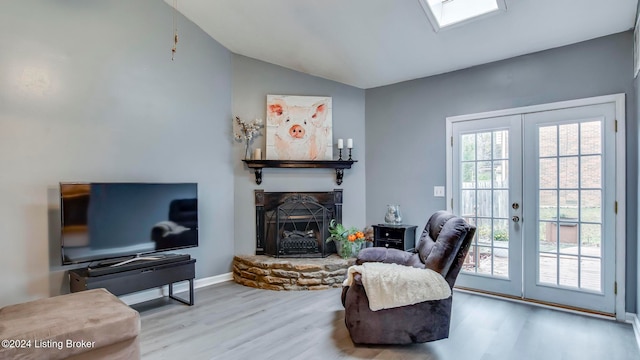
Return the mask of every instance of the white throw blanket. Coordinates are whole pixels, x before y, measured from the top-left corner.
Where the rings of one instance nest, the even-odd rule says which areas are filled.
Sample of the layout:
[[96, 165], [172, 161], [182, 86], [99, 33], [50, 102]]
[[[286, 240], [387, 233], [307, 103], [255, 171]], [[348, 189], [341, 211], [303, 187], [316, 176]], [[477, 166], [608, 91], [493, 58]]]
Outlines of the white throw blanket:
[[352, 286], [354, 273], [360, 273], [362, 277], [362, 282], [369, 301], [369, 306], [372, 311], [383, 309], [403, 306], [431, 300], [438, 300], [448, 298], [451, 294], [451, 290], [445, 279], [438, 273], [429, 269], [422, 269], [394, 264], [371, 262], [367, 262], [362, 265], [355, 265], [350, 267], [343, 285]]

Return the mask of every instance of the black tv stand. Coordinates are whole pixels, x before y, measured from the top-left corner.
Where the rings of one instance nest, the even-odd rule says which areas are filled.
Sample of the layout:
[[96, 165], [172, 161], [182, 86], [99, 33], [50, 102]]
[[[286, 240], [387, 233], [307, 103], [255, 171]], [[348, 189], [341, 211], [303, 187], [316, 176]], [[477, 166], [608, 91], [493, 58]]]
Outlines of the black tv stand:
[[[117, 296], [161, 286], [168, 285], [170, 298], [188, 305], [194, 305], [193, 284], [195, 276], [195, 260], [188, 255], [176, 254], [166, 254], [159, 256], [154, 255], [150, 257], [137, 257], [121, 259], [117, 261], [110, 261], [90, 264], [89, 267], [70, 270], [70, 288], [71, 292], [100, 288], [105, 288]], [[187, 300], [178, 297], [173, 294], [173, 284], [182, 281], [189, 281], [189, 299]]]

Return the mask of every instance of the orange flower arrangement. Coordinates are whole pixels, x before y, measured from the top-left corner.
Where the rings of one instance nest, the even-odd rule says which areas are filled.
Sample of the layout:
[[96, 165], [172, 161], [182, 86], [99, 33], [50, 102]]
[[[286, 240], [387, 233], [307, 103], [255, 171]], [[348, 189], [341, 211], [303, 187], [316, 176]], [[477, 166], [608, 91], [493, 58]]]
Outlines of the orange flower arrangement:
[[357, 231], [356, 233], [348, 235], [347, 239], [351, 242], [354, 242], [359, 239], [364, 239], [364, 233], [360, 231]]
[[364, 246], [365, 241], [371, 241], [365, 237], [364, 231], [359, 231], [356, 227], [347, 228], [342, 224], [338, 223], [334, 220], [331, 220], [329, 227], [329, 232], [331, 236], [327, 238], [327, 242], [334, 241], [339, 254], [345, 258], [355, 256], [360, 249]]

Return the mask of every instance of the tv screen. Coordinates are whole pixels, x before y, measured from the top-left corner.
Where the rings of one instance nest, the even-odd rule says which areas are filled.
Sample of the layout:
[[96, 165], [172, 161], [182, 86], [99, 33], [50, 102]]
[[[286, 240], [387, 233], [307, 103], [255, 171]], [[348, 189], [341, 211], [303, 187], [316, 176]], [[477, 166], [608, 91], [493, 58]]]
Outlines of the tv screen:
[[147, 254], [157, 252], [198, 246], [198, 214], [197, 183], [60, 183], [61, 205], [61, 250], [63, 264], [68, 264]]

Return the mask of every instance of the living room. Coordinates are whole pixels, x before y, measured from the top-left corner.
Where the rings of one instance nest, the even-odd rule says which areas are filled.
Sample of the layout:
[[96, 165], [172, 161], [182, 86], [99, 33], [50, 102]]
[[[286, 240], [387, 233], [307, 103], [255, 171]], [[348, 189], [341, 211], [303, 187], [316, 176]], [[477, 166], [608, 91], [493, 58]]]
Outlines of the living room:
[[[638, 146], [639, 80], [633, 76], [633, 25], [617, 33], [450, 72], [374, 87], [356, 87], [233, 53], [164, 1], [69, 1], [24, 0], [3, 3], [0, 63], [0, 186], [1, 192], [0, 215], [3, 232], [0, 286], [0, 307], [69, 293], [68, 267], [60, 264], [59, 183], [69, 181], [123, 182], [198, 182], [200, 246], [184, 251], [196, 259], [196, 287], [229, 280], [234, 255], [255, 253], [254, 190], [283, 191], [324, 191], [340, 187], [344, 192], [343, 223], [361, 227], [382, 222], [387, 204], [401, 204], [405, 223], [418, 225], [418, 235], [431, 214], [448, 206], [445, 199], [433, 196], [433, 187], [447, 184], [446, 117], [623, 93], [626, 100], [626, 233], [625, 282], [617, 286], [624, 291], [624, 312], [638, 324], [637, 315], [640, 308], [640, 250], [638, 246]], [[330, 169], [265, 169], [263, 183], [257, 186], [253, 173], [242, 161], [246, 149], [233, 139], [233, 115], [245, 119], [264, 118], [267, 94], [330, 96], [333, 102], [333, 138], [353, 139], [353, 158], [359, 162], [344, 172], [344, 182], [338, 187]], [[179, 39], [172, 59], [175, 18]], [[252, 147], [264, 147], [264, 137], [258, 137]]]

